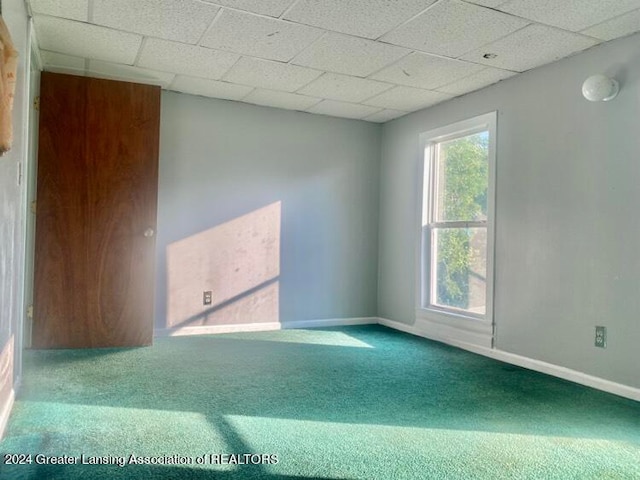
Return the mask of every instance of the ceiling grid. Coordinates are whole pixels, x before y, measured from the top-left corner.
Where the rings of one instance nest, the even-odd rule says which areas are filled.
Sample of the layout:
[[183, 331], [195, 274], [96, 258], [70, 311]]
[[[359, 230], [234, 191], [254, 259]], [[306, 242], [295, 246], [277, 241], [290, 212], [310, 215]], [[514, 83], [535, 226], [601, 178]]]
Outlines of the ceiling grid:
[[154, 84], [168, 90], [293, 110], [378, 122], [384, 122], [487, 86], [539, 66], [570, 56], [594, 45], [640, 31], [640, 0], [395, 0], [153, 0], [28, 0], [45, 70]]

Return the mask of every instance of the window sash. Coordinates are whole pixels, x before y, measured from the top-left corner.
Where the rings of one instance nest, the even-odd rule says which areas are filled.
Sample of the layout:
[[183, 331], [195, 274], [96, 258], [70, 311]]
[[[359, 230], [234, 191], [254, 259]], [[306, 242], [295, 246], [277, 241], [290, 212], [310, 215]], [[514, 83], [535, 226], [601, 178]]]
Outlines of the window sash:
[[[428, 184], [429, 191], [427, 204], [428, 210], [425, 228], [427, 229], [426, 236], [426, 245], [429, 258], [429, 269], [427, 277], [428, 283], [423, 290], [426, 295], [426, 307], [432, 309], [444, 312], [455, 313], [465, 316], [480, 319], [485, 319], [489, 308], [488, 297], [485, 304], [485, 314], [480, 314], [458, 307], [437, 304], [437, 257], [433, 239], [435, 230], [447, 228], [465, 229], [472, 228], [483, 228], [488, 230], [488, 220], [450, 221], [436, 221], [437, 215], [439, 188], [438, 175], [440, 148], [442, 143], [451, 141], [486, 131], [491, 135], [491, 130], [484, 125], [456, 132], [434, 139], [425, 145], [424, 161], [429, 163], [425, 167], [428, 177], [424, 179]], [[487, 263], [487, 271], [484, 275], [489, 276], [489, 266], [488, 261], [489, 253], [488, 249], [484, 252]], [[490, 172], [486, 182], [489, 189]]]
[[449, 222], [433, 222], [428, 224], [429, 228], [487, 228], [487, 221], [451, 221]]
[[[438, 200], [441, 186], [438, 181], [440, 164], [439, 159], [442, 144], [447, 143], [483, 132], [487, 132], [490, 136], [493, 134], [490, 128], [486, 125], [479, 126], [459, 131], [433, 139], [425, 145], [425, 152], [428, 148], [428, 180], [429, 184], [428, 213], [428, 224], [460, 223], [465, 220], [451, 221], [437, 221], [438, 215]], [[487, 188], [489, 191], [490, 171], [487, 178]], [[425, 162], [427, 159], [427, 155], [425, 155]], [[470, 219], [470, 223], [475, 221]], [[482, 222], [487, 222], [487, 220], [482, 220]]]
[[[436, 254], [436, 243], [434, 239], [435, 230], [448, 229], [456, 229], [465, 230], [469, 228], [486, 229], [488, 234], [488, 227], [487, 222], [443, 222], [445, 223], [431, 224], [426, 226], [427, 249], [429, 256], [429, 262], [428, 285], [425, 291], [427, 298], [427, 308], [445, 312], [456, 313], [465, 316], [480, 319], [484, 319], [488, 308], [488, 298], [485, 302], [485, 313], [483, 314], [474, 312], [468, 309], [447, 305], [442, 305], [437, 303], [437, 296], [438, 280], [437, 282], [438, 270], [437, 265], [439, 258]], [[485, 282], [489, 278], [488, 265], [485, 274]], [[488, 258], [488, 251], [485, 251], [485, 262]]]

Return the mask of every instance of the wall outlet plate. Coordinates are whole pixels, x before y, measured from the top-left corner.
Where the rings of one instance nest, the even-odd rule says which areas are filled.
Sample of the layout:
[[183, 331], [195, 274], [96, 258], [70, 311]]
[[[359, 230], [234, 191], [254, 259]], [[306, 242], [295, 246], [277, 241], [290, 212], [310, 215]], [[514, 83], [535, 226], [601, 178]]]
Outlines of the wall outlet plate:
[[595, 346], [601, 348], [606, 348], [606, 327], [602, 326], [596, 326], [595, 329]]
[[212, 303], [212, 291], [204, 291], [203, 294], [203, 305], [211, 305]]

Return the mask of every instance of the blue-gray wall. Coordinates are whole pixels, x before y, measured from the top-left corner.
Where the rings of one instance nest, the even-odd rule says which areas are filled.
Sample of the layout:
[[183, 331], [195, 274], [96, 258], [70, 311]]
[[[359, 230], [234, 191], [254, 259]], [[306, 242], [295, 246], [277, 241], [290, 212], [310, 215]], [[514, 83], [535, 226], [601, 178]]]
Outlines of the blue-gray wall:
[[[493, 86], [385, 124], [383, 128], [381, 175], [379, 278], [379, 316], [413, 325], [415, 317], [416, 216], [420, 195], [415, 181], [420, 169], [419, 133], [491, 111], [498, 110], [495, 302], [496, 345], [499, 349], [640, 388], [640, 371], [637, 364], [640, 341], [640, 254], [640, 216], [637, 211], [640, 204], [640, 35], [636, 35], [600, 46], [581, 54], [526, 73]], [[622, 82], [619, 98], [607, 103], [590, 103], [581, 96], [581, 83], [593, 73], [609, 73]], [[608, 326], [608, 348], [604, 350], [593, 347], [595, 324]]]
[[[167, 92], [163, 92], [162, 103], [157, 252], [156, 327], [166, 326], [167, 301], [166, 250], [168, 245], [277, 202], [281, 202], [279, 322], [375, 316], [377, 308], [377, 251], [379, 170], [381, 125], [366, 122], [334, 118]], [[194, 302], [200, 303], [206, 286], [195, 286]], [[261, 318], [246, 318], [237, 323], [261, 322]]]

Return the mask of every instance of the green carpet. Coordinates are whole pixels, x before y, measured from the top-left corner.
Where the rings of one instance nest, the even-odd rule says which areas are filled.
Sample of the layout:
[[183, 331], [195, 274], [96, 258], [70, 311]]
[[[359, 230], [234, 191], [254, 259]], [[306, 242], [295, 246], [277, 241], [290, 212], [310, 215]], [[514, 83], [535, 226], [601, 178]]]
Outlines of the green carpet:
[[[153, 347], [135, 349], [26, 351], [23, 383], [0, 450], [4, 461], [6, 454], [31, 454], [31, 464], [9, 466], [0, 461], [0, 479], [28, 479], [135, 478], [146, 479], [307, 479], [640, 479], [640, 403], [618, 397], [378, 326], [284, 331], [157, 339]], [[101, 456], [112, 465], [44, 465], [64, 455], [75, 461]], [[251, 458], [227, 454], [270, 454], [271, 463], [253, 465]], [[115, 463], [132, 455], [148, 458], [120, 467]], [[191, 464], [175, 465], [177, 459]]]

